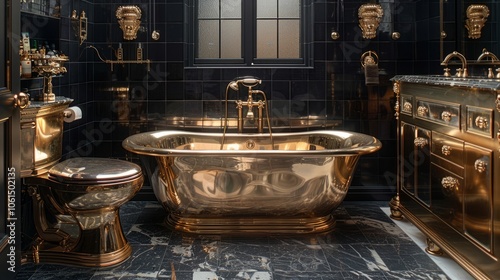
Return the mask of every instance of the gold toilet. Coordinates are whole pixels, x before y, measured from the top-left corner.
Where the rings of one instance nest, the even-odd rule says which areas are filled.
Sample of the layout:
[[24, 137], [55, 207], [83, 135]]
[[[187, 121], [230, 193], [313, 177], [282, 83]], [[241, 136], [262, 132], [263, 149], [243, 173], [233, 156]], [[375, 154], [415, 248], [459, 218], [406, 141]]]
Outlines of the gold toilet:
[[27, 108], [21, 117], [21, 127], [24, 146], [22, 160], [23, 171], [21, 172], [27, 192], [31, 197], [33, 209], [33, 221], [36, 232], [36, 237], [31, 246], [23, 255], [25, 261], [36, 263], [47, 263], [93, 267], [104, 267], [118, 264], [126, 260], [131, 254], [132, 250], [123, 233], [119, 215], [119, 207], [132, 198], [142, 186], [144, 180], [140, 166], [130, 162], [116, 159], [87, 157], [81, 158], [72, 158], [59, 162], [62, 151], [62, 138], [64, 111], [72, 99], [57, 98], [56, 102], [38, 107]]

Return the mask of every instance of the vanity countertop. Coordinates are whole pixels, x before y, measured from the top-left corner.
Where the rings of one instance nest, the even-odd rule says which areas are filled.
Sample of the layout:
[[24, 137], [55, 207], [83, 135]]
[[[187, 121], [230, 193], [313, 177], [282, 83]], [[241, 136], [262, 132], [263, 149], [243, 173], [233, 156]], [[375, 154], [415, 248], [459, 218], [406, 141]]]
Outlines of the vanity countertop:
[[61, 96], [56, 96], [56, 100], [52, 102], [36, 101], [30, 101], [30, 105], [21, 111], [21, 119], [27, 119], [44, 115], [51, 114], [64, 111], [69, 105], [73, 100], [73, 99]]
[[465, 78], [453, 77], [447, 77], [440, 75], [397, 75], [390, 80], [395, 81], [412, 83], [433, 85], [440, 86], [448, 86], [465, 88], [472, 89], [492, 90], [493, 91], [500, 90], [500, 79], [495, 79], [480, 77], [469, 77]]

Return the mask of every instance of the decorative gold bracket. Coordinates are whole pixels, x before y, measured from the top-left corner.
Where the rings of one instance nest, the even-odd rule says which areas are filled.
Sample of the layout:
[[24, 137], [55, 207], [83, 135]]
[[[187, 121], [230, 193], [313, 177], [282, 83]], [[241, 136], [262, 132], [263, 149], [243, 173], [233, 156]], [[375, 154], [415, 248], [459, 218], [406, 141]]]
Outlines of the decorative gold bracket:
[[78, 17], [76, 10], [72, 11], [71, 19], [73, 27], [73, 29], [78, 37], [80, 38], [80, 45], [87, 39], [88, 25], [87, 17], [86, 16], [85, 11], [80, 12], [82, 13]]
[[365, 65], [370, 64], [378, 65], [378, 62], [379, 58], [376, 52], [372, 51], [367, 51], [361, 55], [361, 64], [364, 69]]
[[468, 37], [472, 39], [477, 39], [481, 37], [481, 31], [489, 15], [489, 8], [485, 5], [480, 5], [474, 4], [467, 7], [466, 14], [467, 18], [465, 22], [465, 26], [468, 31]]
[[368, 39], [372, 39], [376, 37], [376, 33], [380, 23], [383, 15], [383, 11], [382, 7], [378, 4], [364, 4], [359, 7], [358, 12], [359, 22], [359, 26], [361, 29], [363, 38]]

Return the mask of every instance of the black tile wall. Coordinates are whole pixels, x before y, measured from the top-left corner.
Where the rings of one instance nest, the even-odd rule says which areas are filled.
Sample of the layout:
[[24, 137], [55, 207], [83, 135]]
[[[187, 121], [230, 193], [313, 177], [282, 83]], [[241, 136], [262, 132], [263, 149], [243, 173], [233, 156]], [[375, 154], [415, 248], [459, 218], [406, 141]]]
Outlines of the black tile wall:
[[[367, 195], [393, 194], [395, 189], [396, 159], [395, 143], [396, 131], [393, 108], [394, 100], [390, 78], [398, 74], [436, 74], [441, 72], [438, 48], [439, 39], [430, 30], [436, 29], [436, 8], [440, 1], [399, 0], [382, 3], [385, 15], [376, 38], [368, 40], [362, 38], [357, 13], [358, 7], [368, 1], [314, 0], [314, 69], [285, 69], [281, 68], [259, 69], [187, 69], [185, 63], [184, 16], [185, 5], [183, 0], [157, 1], [153, 8], [149, 0], [104, 1], [100, 0], [61, 0], [63, 7], [60, 22], [60, 48], [70, 56], [67, 75], [55, 80], [56, 93], [76, 99], [73, 104], [82, 107], [84, 119], [65, 125], [64, 144], [64, 157], [79, 155], [135, 159], [133, 155], [125, 153], [120, 143], [129, 135], [143, 131], [161, 128], [164, 117], [222, 117], [224, 108], [223, 100], [227, 83], [237, 76], [254, 75], [264, 80], [260, 87], [268, 96], [271, 115], [274, 119], [294, 118], [311, 116], [339, 120], [341, 124], [337, 129], [356, 131], [373, 135], [381, 140], [385, 146], [379, 152], [362, 158], [352, 186], [351, 192]], [[138, 5], [142, 11], [142, 24], [136, 40], [129, 41], [124, 40], [115, 15], [118, 5]], [[364, 74], [360, 64], [360, 56], [369, 49], [379, 55], [380, 82], [378, 86], [366, 86]], [[100, 61], [94, 46], [103, 60], [112, 60], [119, 43], [123, 45], [125, 59], [135, 59], [135, 50], [140, 42], [144, 51], [144, 58], [151, 61], [149, 72], [146, 64], [111, 65]], [[89, 19], [88, 40], [80, 45], [71, 28], [70, 13], [74, 9], [78, 11], [85, 10]], [[150, 38], [153, 29], [159, 30], [160, 38], [157, 42]], [[340, 32], [340, 39], [332, 40], [329, 33], [334, 30]], [[40, 84], [36, 81], [27, 85], [33, 90], [40, 90]], [[401, 33], [400, 40], [392, 40], [391, 35], [394, 30]], [[240, 98], [232, 95], [230, 99]]]

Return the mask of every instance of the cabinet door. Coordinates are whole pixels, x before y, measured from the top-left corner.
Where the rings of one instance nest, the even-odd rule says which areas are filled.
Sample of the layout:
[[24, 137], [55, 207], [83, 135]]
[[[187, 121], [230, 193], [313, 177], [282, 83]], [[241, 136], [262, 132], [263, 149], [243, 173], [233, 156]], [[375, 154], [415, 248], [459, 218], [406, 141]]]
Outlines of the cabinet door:
[[402, 186], [408, 193], [415, 194], [415, 170], [413, 160], [414, 162], [414, 146], [413, 142], [415, 138], [415, 126], [405, 123], [401, 123], [401, 150], [402, 148], [401, 154], [402, 156], [400, 160], [402, 177], [401, 178]]
[[493, 218], [492, 213], [492, 205], [493, 201], [492, 196], [492, 172], [494, 169], [492, 165], [492, 151], [465, 142], [466, 160], [465, 172], [466, 176], [466, 183], [464, 191], [464, 219], [465, 233], [474, 240], [488, 250], [491, 250]]
[[458, 231], [462, 233], [463, 231], [463, 197], [464, 181], [463, 177], [443, 168], [438, 164], [433, 163], [431, 172], [432, 174], [431, 178], [432, 190], [432, 202], [431, 206], [432, 212], [456, 229]]
[[2, 274], [1, 279], [16, 279], [16, 272], [20, 270], [20, 249], [21, 237], [20, 232], [21, 224], [20, 195], [21, 191], [20, 170], [20, 141], [19, 134], [20, 108], [18, 100], [20, 74], [19, 69], [19, 1], [1, 1], [0, 6], [0, 36], [3, 40], [0, 44], [0, 166], [0, 217], [0, 270]]
[[430, 138], [431, 132], [427, 130], [405, 123], [402, 123], [402, 161], [402, 185], [404, 189], [413, 194], [423, 202], [430, 206]]

